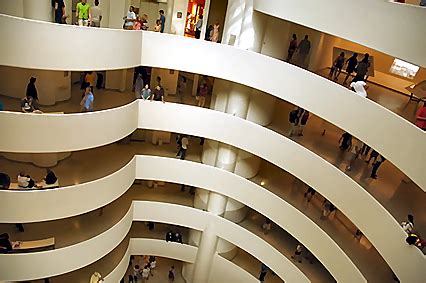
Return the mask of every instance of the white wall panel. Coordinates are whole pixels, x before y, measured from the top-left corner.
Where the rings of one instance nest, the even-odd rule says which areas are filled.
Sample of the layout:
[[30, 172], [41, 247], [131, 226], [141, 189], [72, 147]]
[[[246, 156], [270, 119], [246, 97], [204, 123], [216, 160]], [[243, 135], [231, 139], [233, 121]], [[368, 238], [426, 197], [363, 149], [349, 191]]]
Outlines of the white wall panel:
[[254, 0], [254, 7], [257, 11], [283, 19], [352, 41], [421, 66], [426, 67], [426, 58], [423, 53], [426, 48], [426, 39], [423, 35], [426, 22], [426, 9], [418, 6], [398, 5], [385, 0], [330, 0], [326, 1], [296, 0]]

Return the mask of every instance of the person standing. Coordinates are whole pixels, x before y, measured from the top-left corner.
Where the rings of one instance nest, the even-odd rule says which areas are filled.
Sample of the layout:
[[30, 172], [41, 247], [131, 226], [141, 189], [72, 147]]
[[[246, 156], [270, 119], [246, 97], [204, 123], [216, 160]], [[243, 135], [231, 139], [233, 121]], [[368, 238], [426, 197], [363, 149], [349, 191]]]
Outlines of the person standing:
[[288, 50], [288, 55], [286, 61], [287, 62], [289, 63], [291, 60], [298, 46], [296, 33], [292, 35], [292, 40], [290, 42]]
[[297, 48], [298, 52], [298, 65], [305, 68], [306, 60], [310, 52], [311, 47], [311, 43], [308, 39], [308, 35], [305, 35], [304, 39], [301, 41], [300, 42]]
[[210, 41], [216, 43], [219, 41], [219, 29], [220, 27], [219, 22], [216, 22], [213, 26], [212, 35], [211, 33]]
[[313, 188], [309, 186], [307, 190], [304, 194], [304, 198], [306, 198], [308, 203], [309, 202], [310, 202], [312, 198], [315, 194], [316, 192], [314, 188], [313, 190]]
[[297, 107], [297, 108], [290, 112], [289, 115], [289, 121], [291, 125], [291, 128], [289, 133], [289, 137], [293, 137], [292, 136], [297, 134], [298, 132], [298, 128], [300, 120], [301, 115], [303, 111], [303, 109], [299, 107]]
[[174, 282], [175, 278], [175, 273], [174, 266], [171, 266], [171, 267], [168, 273], [168, 282], [170, 283]]
[[426, 131], [426, 103], [424, 103], [423, 107], [420, 108], [416, 113], [416, 118], [415, 125], [421, 129], [425, 131]]
[[213, 25], [209, 25], [206, 29], [205, 38], [206, 41], [210, 41], [211, 37], [212, 37], [213, 29]]
[[33, 101], [33, 103], [38, 101], [38, 94], [37, 89], [35, 85], [36, 81], [36, 79], [35, 77], [31, 77], [29, 82], [27, 86], [26, 92], [26, 96], [28, 97], [32, 97]]
[[204, 83], [200, 86], [197, 98], [198, 100], [198, 106], [200, 107], [204, 107], [206, 98], [207, 95], [209, 90], [207, 84], [208, 83]]
[[407, 214], [407, 221], [402, 222], [401, 225], [401, 226], [403, 229], [407, 234], [411, 234], [413, 232], [414, 228], [414, 219], [413, 215], [409, 214], [408, 216]]
[[94, 1], [95, 6], [90, 8], [91, 18], [91, 23], [93, 27], [100, 27], [100, 25], [102, 18], [102, 10], [99, 6], [99, 0], [95, 0], [95, 3]]
[[186, 88], [187, 84], [186, 81], [186, 77], [182, 76], [183, 77], [180, 77], [177, 88], [177, 98], [178, 102], [183, 103], [184, 103], [184, 95]]
[[265, 278], [266, 275], [269, 269], [264, 263], [261, 263], [261, 270], [259, 276], [259, 278], [258, 278], [260, 282], [264, 282]]
[[359, 80], [361, 81], [352, 82], [350, 85], [350, 89], [352, 90], [358, 95], [362, 97], [367, 98], [367, 94], [366, 89], [368, 89], [368, 86], [365, 81]]
[[350, 149], [352, 145], [352, 135], [346, 132], [344, 133], [343, 133], [339, 140], [340, 146], [339, 148], [342, 150], [350, 150]]
[[82, 107], [81, 111], [84, 112], [89, 112], [93, 111], [94, 97], [93, 93], [91, 91], [90, 86], [86, 85], [84, 96], [80, 103], [81, 107]]
[[144, 283], [145, 282], [149, 279], [149, 276], [151, 272], [149, 265], [147, 265], [149, 264], [145, 265], [141, 272], [142, 278]]
[[161, 28], [162, 28], [160, 19], [157, 19], [156, 21], [156, 25], [154, 27], [154, 32], [161, 32]]
[[306, 125], [309, 118], [310, 113], [308, 112], [310, 111], [304, 110], [302, 114], [301, 113], [300, 124], [299, 130], [298, 132], [298, 136], [303, 136], [303, 132], [304, 128]]
[[353, 53], [353, 54], [350, 58], [346, 60], [345, 64], [347, 65], [346, 70], [347, 74], [344, 80], [343, 85], [347, 85], [346, 84], [349, 77], [355, 70], [358, 63], [357, 58], [358, 54], [357, 53]]
[[189, 142], [188, 137], [185, 135], [184, 134], [180, 140], [180, 144], [179, 142], [180, 147], [178, 152], [176, 156], [179, 156], [181, 160], [185, 160], [186, 154], [188, 148]]
[[302, 259], [301, 254], [303, 250], [303, 246], [300, 244], [299, 243], [296, 247], [296, 249], [294, 253], [291, 257], [293, 259], [299, 262], [300, 263], [302, 263]]
[[266, 235], [270, 232], [271, 228], [271, 221], [270, 219], [266, 217], [265, 220], [265, 221], [262, 225], [262, 229], [265, 235]]
[[352, 155], [350, 159], [349, 163], [346, 168], [347, 171], [351, 171], [351, 169], [356, 160], [357, 159], [358, 159], [361, 153], [361, 144], [359, 141], [355, 141], [354, 146], [353, 144], [350, 150], [351, 150]]
[[144, 83], [141, 74], [138, 74], [134, 85], [135, 96], [137, 100], [138, 99], [143, 98], [142, 96], [142, 92], [144, 88]]
[[382, 163], [386, 161], [386, 160], [381, 154], [380, 156], [380, 160], [375, 161], [373, 164], [372, 171], [370, 177], [374, 179], [377, 179], [377, 172], [379, 168], [382, 164]]
[[166, 233], [166, 242], [173, 242], [174, 236], [173, 232], [170, 230], [170, 231]]
[[75, 15], [78, 21], [78, 25], [81, 26], [89, 26], [90, 16], [90, 6], [87, 2], [87, 0], [81, 0], [76, 6], [76, 11]]
[[371, 153], [370, 154], [369, 159], [365, 161], [368, 165], [372, 159], [374, 159], [373, 161], [373, 165], [376, 162], [379, 155], [379, 153], [375, 150], [373, 149]]
[[196, 39], [200, 39], [201, 35], [201, 31], [203, 23], [203, 15], [200, 15], [198, 21], [196, 22], [195, 29], [195, 37]]
[[141, 95], [143, 100], [148, 100], [151, 96], [151, 89], [149, 89], [148, 83], [147, 85], [146, 83], [145, 88], [143, 88]]
[[359, 80], [365, 81], [368, 73], [368, 70], [370, 66], [369, 58], [369, 54], [367, 52], [364, 56], [364, 57], [358, 64], [356, 68], [356, 74], [352, 82], [361, 81]]
[[136, 20], [136, 14], [134, 12], [134, 7], [132, 6], [130, 6], [128, 12], [127, 11], [127, 16], [123, 18], [125, 21], [124, 25], [124, 29], [128, 30], [132, 30], [133, 28], [134, 23]]
[[160, 33], [164, 33], [165, 23], [166, 19], [164, 14], [164, 10], [160, 9], [162, 10], [159, 10], [160, 19], [159, 17], [159, 19], [161, 24]]
[[54, 17], [55, 23], [60, 24], [64, 24], [65, 22], [66, 16], [65, 9], [65, 5], [64, 0], [54, 0]]

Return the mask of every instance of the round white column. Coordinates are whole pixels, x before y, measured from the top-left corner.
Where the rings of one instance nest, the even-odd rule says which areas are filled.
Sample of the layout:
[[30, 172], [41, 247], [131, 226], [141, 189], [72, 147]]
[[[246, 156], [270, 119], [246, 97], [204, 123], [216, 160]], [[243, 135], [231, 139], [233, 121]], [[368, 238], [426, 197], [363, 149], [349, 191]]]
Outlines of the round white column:
[[23, 14], [25, 18], [43, 21], [52, 22], [53, 22], [53, 11], [52, 4], [51, 0], [23, 0]]
[[229, 93], [227, 105], [225, 112], [238, 117], [245, 119], [247, 115], [251, 92], [251, 88], [236, 83], [233, 84]]
[[172, 20], [173, 16], [174, 0], [167, 0], [167, 5], [165, 13], [166, 20], [165, 22], [164, 33], [169, 33], [171, 32]]

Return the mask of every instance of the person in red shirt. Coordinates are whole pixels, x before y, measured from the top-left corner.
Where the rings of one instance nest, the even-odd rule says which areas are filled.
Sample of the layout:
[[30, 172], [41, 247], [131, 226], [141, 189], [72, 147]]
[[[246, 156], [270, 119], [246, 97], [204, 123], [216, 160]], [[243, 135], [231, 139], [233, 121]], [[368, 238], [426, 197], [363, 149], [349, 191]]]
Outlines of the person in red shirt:
[[423, 130], [426, 130], [426, 103], [425, 103], [422, 108], [419, 109], [416, 114], [416, 123], [415, 121], [416, 126], [417, 126]]

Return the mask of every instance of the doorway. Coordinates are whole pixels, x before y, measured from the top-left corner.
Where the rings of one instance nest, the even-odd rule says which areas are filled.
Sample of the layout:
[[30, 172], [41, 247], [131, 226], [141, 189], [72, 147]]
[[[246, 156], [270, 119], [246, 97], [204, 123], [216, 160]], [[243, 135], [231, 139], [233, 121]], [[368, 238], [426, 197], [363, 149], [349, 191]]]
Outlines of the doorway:
[[205, 0], [189, 0], [187, 10], [187, 12], [185, 24], [185, 31], [184, 35], [187, 37], [195, 37], [196, 24], [199, 19], [200, 16], [204, 15]]

